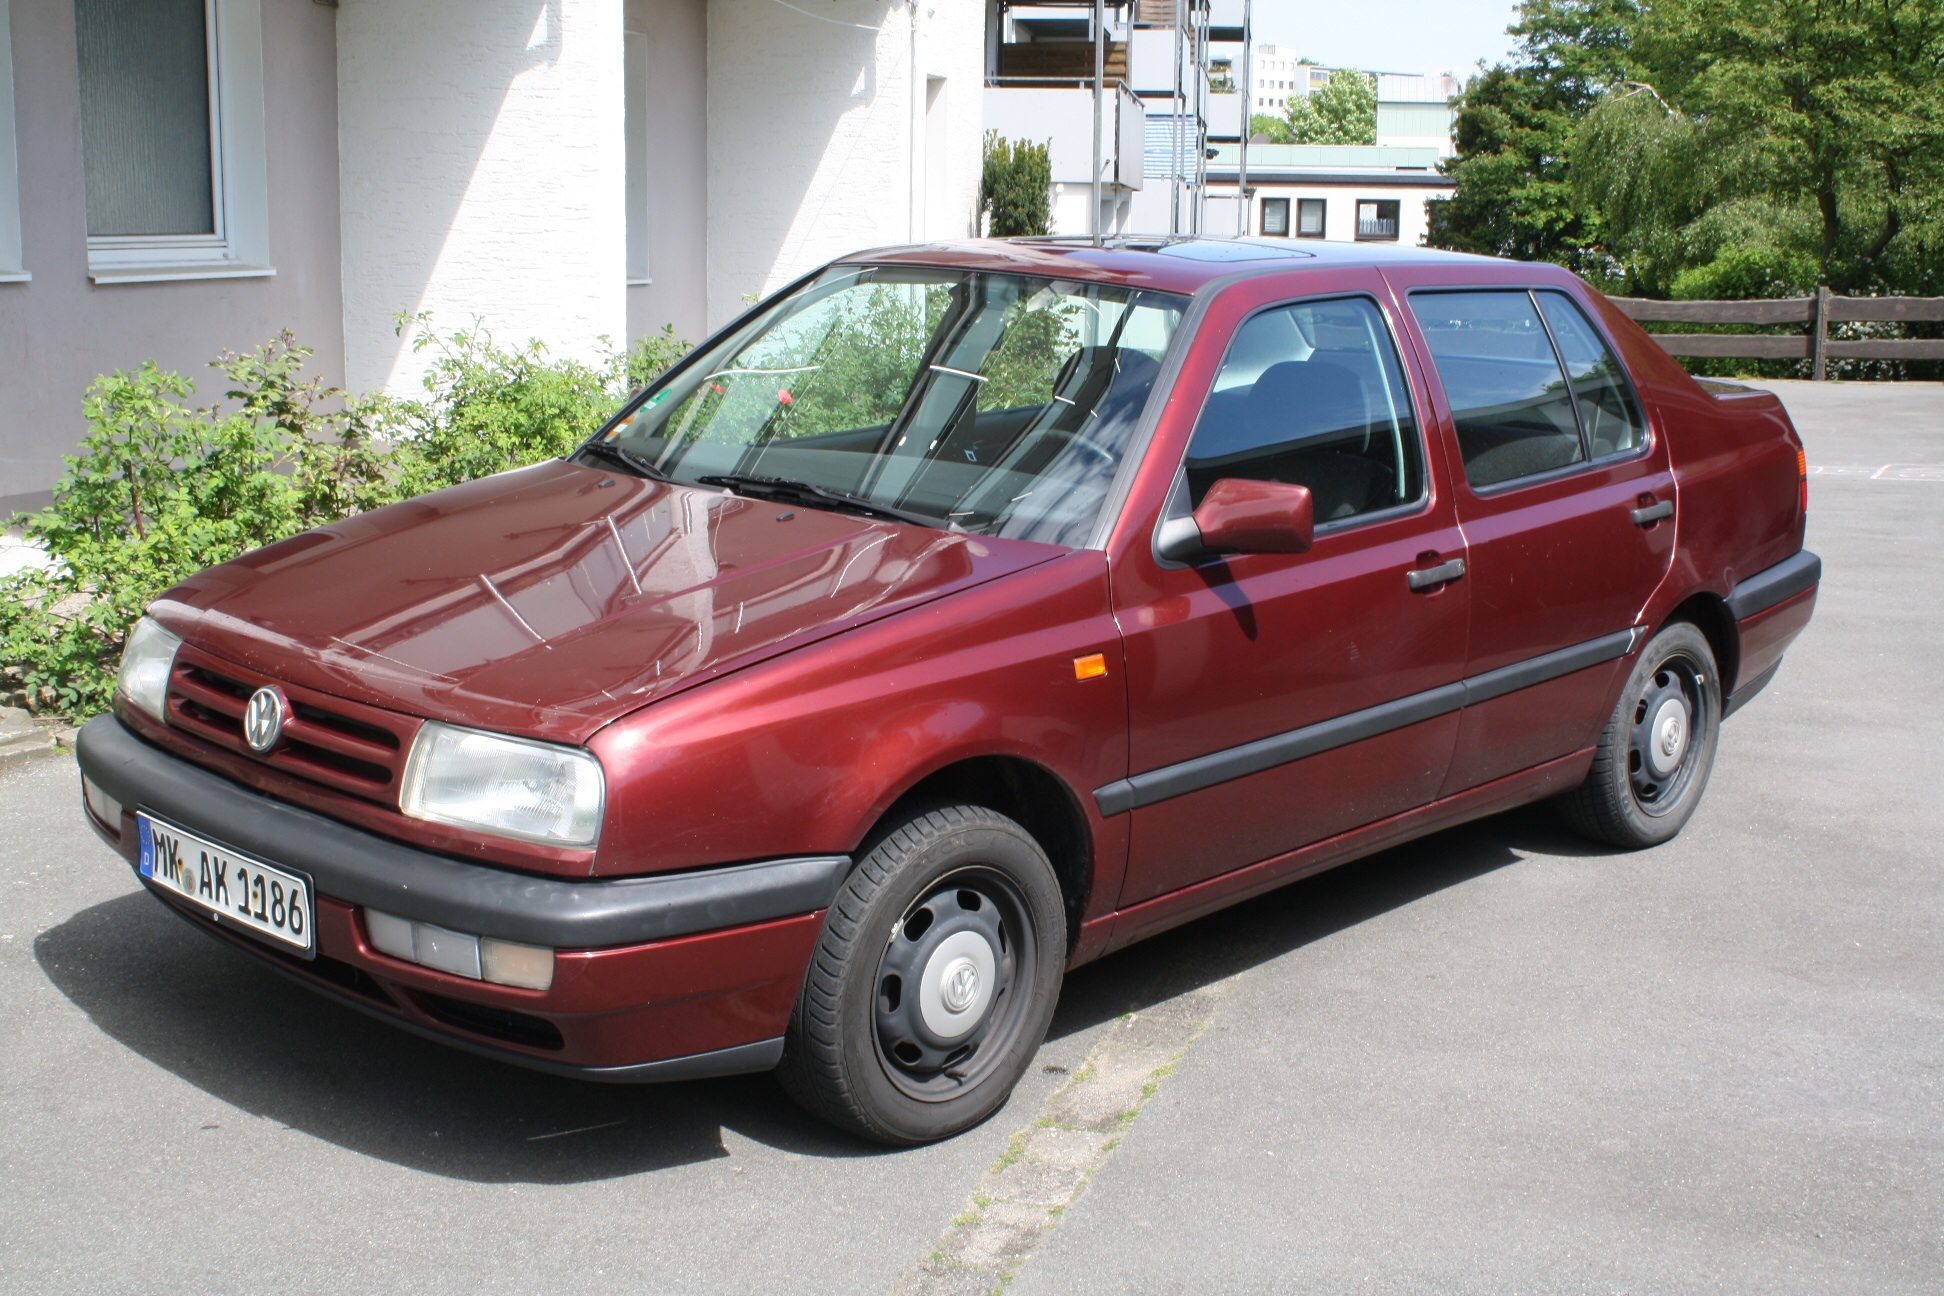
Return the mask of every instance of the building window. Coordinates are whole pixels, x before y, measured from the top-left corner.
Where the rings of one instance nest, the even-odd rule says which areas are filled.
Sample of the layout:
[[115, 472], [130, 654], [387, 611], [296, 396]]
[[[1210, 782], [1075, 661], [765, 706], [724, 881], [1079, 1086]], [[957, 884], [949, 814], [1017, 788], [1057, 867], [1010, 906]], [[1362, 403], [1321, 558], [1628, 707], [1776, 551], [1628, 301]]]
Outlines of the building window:
[[1399, 212], [1400, 204], [1398, 200], [1358, 200], [1357, 205], [1357, 218], [1356, 239], [1361, 240], [1373, 240], [1396, 241], [1399, 236]]
[[1297, 237], [1320, 239], [1325, 238], [1326, 200], [1318, 198], [1307, 198], [1298, 200]]
[[648, 196], [648, 35], [629, 30], [624, 33], [624, 121], [627, 282], [631, 285], [651, 284]]
[[1285, 237], [1289, 235], [1289, 214], [1290, 200], [1286, 198], [1265, 198], [1262, 202], [1260, 233], [1265, 236], [1276, 236]]
[[0, 283], [28, 281], [31, 277], [25, 270], [22, 251], [10, 34], [10, 0], [0, 0]]
[[267, 197], [263, 118], [260, 0], [74, 0], [89, 271], [96, 282], [267, 275]]

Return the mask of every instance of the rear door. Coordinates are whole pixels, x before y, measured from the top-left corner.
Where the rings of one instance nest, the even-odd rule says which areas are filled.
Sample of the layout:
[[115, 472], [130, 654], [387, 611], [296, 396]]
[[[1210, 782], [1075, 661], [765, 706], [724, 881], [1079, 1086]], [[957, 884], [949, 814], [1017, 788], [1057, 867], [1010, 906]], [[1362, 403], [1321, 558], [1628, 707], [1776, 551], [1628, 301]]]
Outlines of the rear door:
[[1412, 291], [1407, 297], [1433, 377], [1435, 417], [1453, 466], [1457, 515], [1466, 540], [1472, 612], [1466, 667], [1467, 703], [1444, 792], [1445, 796], [1578, 751], [1593, 743], [1613, 704], [1641, 611], [1672, 565], [1675, 533], [1673, 482], [1665, 439], [1653, 434], [1612, 348], [1583, 309], [1564, 290], [1485, 288]]
[[1449, 493], [1431, 470], [1411, 374], [1393, 337], [1393, 300], [1374, 271], [1303, 276], [1303, 287], [1330, 290], [1292, 302], [1267, 280], [1230, 290], [1252, 295], [1211, 385], [1185, 396], [1200, 408], [1170, 508], [1185, 513], [1221, 477], [1294, 482], [1311, 488], [1318, 527], [1307, 553], [1234, 555], [1181, 564], [1162, 561], [1144, 547], [1117, 560], [1113, 591], [1127, 656], [1133, 777], [1098, 794], [1105, 812], [1132, 811], [1129, 870], [1120, 903], [1135, 904], [1430, 801], [1442, 785], [1457, 728], [1468, 594], [1461, 580], [1410, 573], [1458, 569], [1464, 551]]

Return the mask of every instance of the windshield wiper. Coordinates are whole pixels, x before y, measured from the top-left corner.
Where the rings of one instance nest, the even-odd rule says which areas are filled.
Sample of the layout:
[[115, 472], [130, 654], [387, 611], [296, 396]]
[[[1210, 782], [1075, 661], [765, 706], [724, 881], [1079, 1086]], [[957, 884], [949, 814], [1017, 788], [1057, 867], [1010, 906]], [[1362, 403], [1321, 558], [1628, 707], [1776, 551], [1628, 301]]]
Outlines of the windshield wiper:
[[588, 443], [581, 448], [581, 452], [600, 456], [620, 465], [636, 475], [653, 480], [666, 482], [672, 480], [669, 476], [649, 460], [614, 442], [601, 440]]
[[697, 484], [722, 487], [745, 496], [814, 506], [818, 505], [936, 529], [942, 525], [938, 518], [878, 503], [865, 497], [823, 487], [801, 480], [749, 474], [715, 474], [698, 477]]

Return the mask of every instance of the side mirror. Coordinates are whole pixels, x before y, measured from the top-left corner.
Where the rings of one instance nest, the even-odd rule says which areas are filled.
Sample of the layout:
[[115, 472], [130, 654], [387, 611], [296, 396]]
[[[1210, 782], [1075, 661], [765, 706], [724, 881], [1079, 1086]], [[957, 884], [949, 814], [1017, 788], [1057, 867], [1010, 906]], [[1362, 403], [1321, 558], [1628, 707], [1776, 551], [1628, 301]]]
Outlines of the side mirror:
[[1224, 477], [1213, 484], [1190, 518], [1179, 518], [1164, 525], [1160, 543], [1161, 556], [1178, 561], [1215, 553], [1303, 553], [1312, 546], [1314, 529], [1312, 496], [1307, 486]]

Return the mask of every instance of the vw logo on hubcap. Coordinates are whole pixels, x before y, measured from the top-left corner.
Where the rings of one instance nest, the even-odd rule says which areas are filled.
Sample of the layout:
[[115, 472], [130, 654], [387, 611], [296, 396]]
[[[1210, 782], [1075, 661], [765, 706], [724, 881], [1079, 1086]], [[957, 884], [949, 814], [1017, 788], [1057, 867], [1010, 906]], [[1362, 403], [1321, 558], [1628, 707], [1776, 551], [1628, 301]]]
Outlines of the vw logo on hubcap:
[[953, 1013], [963, 1013], [976, 1001], [979, 988], [979, 971], [969, 959], [961, 959], [948, 970], [943, 982], [941, 998], [945, 1006]]
[[284, 699], [278, 690], [267, 686], [258, 689], [249, 699], [243, 719], [243, 734], [248, 745], [259, 754], [267, 754], [279, 740], [284, 722]]

